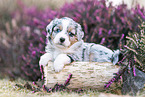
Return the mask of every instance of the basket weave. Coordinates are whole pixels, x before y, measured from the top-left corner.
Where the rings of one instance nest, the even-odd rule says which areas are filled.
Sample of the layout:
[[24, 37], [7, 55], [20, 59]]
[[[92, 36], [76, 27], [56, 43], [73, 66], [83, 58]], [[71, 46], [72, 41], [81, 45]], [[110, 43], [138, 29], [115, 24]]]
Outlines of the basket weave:
[[46, 65], [44, 68], [45, 84], [46, 86], [51, 88], [52, 87], [57, 83], [62, 84], [64, 84], [67, 79], [70, 73], [71, 75], [72, 73], [72, 77], [70, 81], [70, 85], [68, 85], [68, 88], [74, 89], [79, 88], [84, 88], [99, 89], [99, 90], [104, 88], [104, 84], [105, 84], [114, 76], [113, 73], [117, 73], [119, 69], [119, 67], [111, 63], [105, 62], [106, 63], [90, 62], [75, 62], [73, 63], [65, 66], [62, 71], [57, 73], [52, 70], [52, 63], [49, 63], [47, 67]]

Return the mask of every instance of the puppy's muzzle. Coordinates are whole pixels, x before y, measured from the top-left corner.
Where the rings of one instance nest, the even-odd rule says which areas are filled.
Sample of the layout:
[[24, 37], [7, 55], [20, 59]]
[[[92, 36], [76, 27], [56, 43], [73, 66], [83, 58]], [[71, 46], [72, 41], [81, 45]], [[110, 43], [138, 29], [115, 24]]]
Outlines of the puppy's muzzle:
[[60, 40], [60, 41], [62, 44], [65, 40], [65, 38], [61, 37]]

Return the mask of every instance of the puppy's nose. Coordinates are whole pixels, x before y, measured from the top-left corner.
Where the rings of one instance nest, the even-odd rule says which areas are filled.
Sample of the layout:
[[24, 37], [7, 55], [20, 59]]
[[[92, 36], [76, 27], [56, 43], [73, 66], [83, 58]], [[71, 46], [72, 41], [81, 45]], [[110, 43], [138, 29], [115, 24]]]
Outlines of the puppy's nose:
[[65, 40], [65, 38], [61, 37], [60, 40], [60, 41], [62, 44]]

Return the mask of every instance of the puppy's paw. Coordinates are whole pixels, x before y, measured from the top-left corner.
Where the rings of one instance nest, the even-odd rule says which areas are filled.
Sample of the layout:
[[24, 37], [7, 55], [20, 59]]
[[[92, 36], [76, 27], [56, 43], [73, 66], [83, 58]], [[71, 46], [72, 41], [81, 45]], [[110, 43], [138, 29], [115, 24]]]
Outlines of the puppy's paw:
[[69, 64], [71, 61], [71, 59], [65, 54], [61, 54], [59, 55], [58, 55], [54, 62], [54, 65], [53, 65], [55, 72], [60, 72], [63, 68], [65, 64]]
[[50, 61], [48, 56], [45, 54], [41, 56], [39, 62], [40, 67], [42, 64], [42, 66], [46, 66], [48, 63], [48, 61]]
[[54, 62], [53, 69], [54, 67], [55, 72], [59, 72], [63, 69], [64, 65], [64, 64], [58, 62]]
[[48, 61], [46, 60], [44, 60], [46, 59], [41, 57], [39, 63], [40, 67], [42, 64], [42, 66], [46, 66]]

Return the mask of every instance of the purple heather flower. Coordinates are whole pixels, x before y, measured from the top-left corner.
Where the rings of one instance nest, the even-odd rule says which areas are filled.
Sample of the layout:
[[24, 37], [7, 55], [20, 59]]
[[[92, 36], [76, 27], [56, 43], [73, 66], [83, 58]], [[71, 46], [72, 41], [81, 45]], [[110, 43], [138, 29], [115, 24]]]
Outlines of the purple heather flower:
[[135, 64], [133, 67], [133, 73], [135, 77], [136, 75], [135, 68]]
[[32, 51], [32, 56], [35, 56], [36, 55], [36, 51]]

